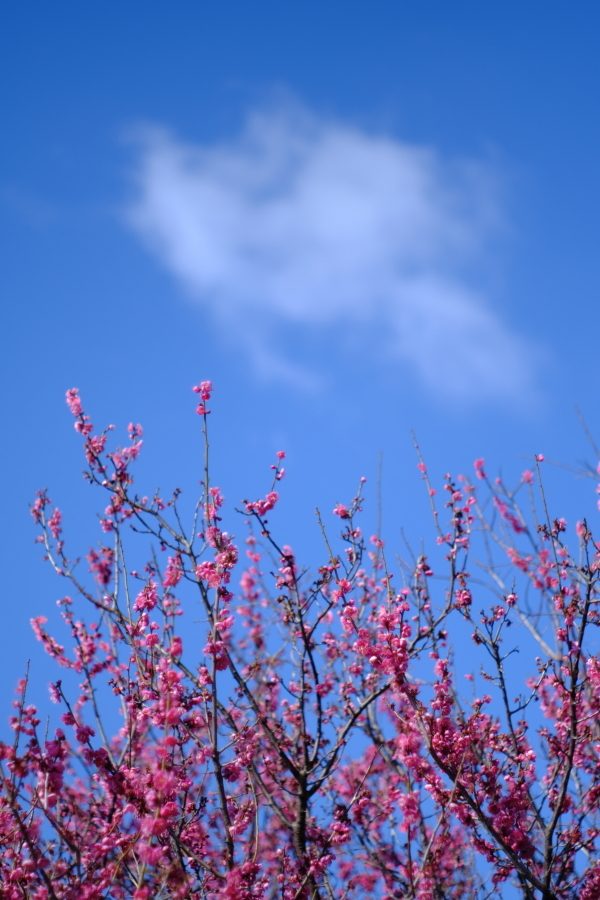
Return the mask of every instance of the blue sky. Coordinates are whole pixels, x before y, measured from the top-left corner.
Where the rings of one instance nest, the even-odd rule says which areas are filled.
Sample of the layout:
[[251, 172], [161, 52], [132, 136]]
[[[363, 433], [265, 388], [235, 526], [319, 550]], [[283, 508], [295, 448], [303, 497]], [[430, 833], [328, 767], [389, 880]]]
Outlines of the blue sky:
[[[91, 499], [80, 479], [80, 447], [63, 400], [66, 388], [78, 386], [95, 423], [143, 423], [147, 445], [138, 471], [145, 488], [193, 487], [199, 475], [200, 446], [191, 385], [210, 377], [216, 386], [212, 427], [216, 476], [231, 504], [266, 491], [273, 454], [283, 448], [289, 456], [277, 532], [314, 564], [321, 549], [313, 511], [350, 498], [361, 474], [368, 477], [366, 517], [374, 522], [377, 461], [383, 453], [383, 524], [389, 544], [399, 544], [402, 525], [414, 541], [433, 540], [409, 434], [415, 428], [433, 476], [469, 470], [475, 457], [485, 456], [488, 470], [518, 475], [536, 451], [569, 464], [592, 457], [573, 410], [578, 403], [597, 436], [600, 196], [598, 6], [592, 3], [292, 2], [57, 3], [6, 4], [0, 40], [2, 139], [0, 158], [2, 352], [4, 631], [10, 637], [0, 663], [6, 695], [30, 656], [42, 683], [53, 673], [29, 633], [29, 617], [51, 612], [62, 589], [39, 562], [27, 505], [43, 485], [65, 512], [66, 528], [80, 554], [97, 540]], [[596, 517], [594, 483], [548, 468], [551, 513]]]

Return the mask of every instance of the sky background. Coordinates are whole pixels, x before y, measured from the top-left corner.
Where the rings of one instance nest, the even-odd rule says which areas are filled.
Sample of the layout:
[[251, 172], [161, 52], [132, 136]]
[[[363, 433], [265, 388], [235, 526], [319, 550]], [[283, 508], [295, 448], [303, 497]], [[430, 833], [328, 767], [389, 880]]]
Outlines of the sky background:
[[[600, 274], [599, 6], [593, 3], [312, 2], [67, 2], [3, 4], [0, 34], [0, 192], [2, 331], [3, 613], [2, 696], [7, 699], [30, 657], [34, 682], [43, 686], [55, 672], [30, 634], [31, 615], [53, 616], [64, 587], [41, 563], [27, 506], [43, 486], [62, 509], [73, 556], [98, 541], [93, 499], [80, 478], [83, 459], [64, 400], [65, 389], [77, 386], [97, 426], [114, 423], [121, 436], [130, 420], [145, 427], [145, 450], [137, 469], [144, 492], [181, 486], [191, 495], [200, 476], [201, 444], [191, 385], [207, 377], [216, 385], [210, 424], [215, 476], [230, 504], [229, 531], [242, 532], [233, 505], [266, 492], [275, 450], [287, 451], [282, 505], [272, 520], [279, 536], [312, 565], [323, 551], [313, 512], [351, 499], [360, 476], [366, 476], [366, 530], [375, 527], [378, 459], [382, 458], [382, 529], [392, 549], [401, 544], [401, 527], [413, 542], [435, 540], [409, 434], [414, 428], [434, 479], [471, 469], [475, 457], [485, 457], [488, 471], [516, 479], [537, 451], [569, 465], [594, 458], [573, 410], [579, 404], [593, 433], [600, 436], [598, 343]], [[595, 482], [547, 466], [550, 514], [597, 521]]]

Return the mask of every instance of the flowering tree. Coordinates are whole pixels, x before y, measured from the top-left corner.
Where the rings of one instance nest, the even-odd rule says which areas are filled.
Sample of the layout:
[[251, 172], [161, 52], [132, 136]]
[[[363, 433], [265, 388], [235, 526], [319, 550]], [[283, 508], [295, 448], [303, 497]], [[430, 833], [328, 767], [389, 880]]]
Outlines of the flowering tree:
[[[515, 491], [486, 477], [483, 460], [475, 461], [475, 479], [445, 477], [442, 513], [423, 461], [418, 463], [431, 503], [444, 578], [433, 581], [429, 558], [399, 559], [393, 574], [380, 535], [365, 543], [358, 524], [362, 485], [352, 502], [333, 509], [342, 533], [334, 542], [323, 522], [324, 562], [316, 571], [305, 570], [272, 532], [267, 517], [277, 503], [284, 453], [278, 453], [270, 492], [262, 499], [244, 502], [246, 568], [239, 567], [237, 545], [223, 526], [223, 497], [210, 478], [208, 429], [211, 382], [195, 387], [206, 447], [201, 494], [190, 523], [184, 523], [179, 489], [167, 500], [137, 495], [131, 469], [141, 447], [142, 427], [129, 425], [129, 446], [108, 450], [109, 429], [96, 435], [75, 389], [66, 398], [84, 443], [88, 481], [106, 497], [99, 543], [86, 554], [89, 570], [67, 555], [60, 512], [42, 491], [31, 509], [48, 562], [70, 586], [60, 604], [69, 642], [67, 650], [47, 630], [44, 615], [33, 620], [34, 631], [48, 653], [81, 683], [72, 696], [71, 674], [49, 686], [65, 727], [42, 736], [36, 709], [26, 702], [27, 678], [19, 684], [12, 745], [0, 744], [0, 898], [74, 900], [172, 898], [245, 900], [372, 897], [436, 900], [501, 896], [513, 885], [511, 897], [592, 899], [600, 897], [600, 663], [593, 644], [598, 618], [598, 548], [585, 521], [577, 525], [577, 548], [568, 550], [563, 520], [535, 519], [534, 491], [540, 492], [539, 473], [525, 472]], [[509, 626], [522, 624], [521, 648], [532, 651], [520, 689], [507, 661], [513, 645]], [[115, 736], [106, 732], [106, 708], [117, 704], [123, 721]], [[478, 672], [459, 670], [449, 635]], [[465, 677], [488, 690], [465, 701]], [[145, 559], [139, 572], [129, 560]]]

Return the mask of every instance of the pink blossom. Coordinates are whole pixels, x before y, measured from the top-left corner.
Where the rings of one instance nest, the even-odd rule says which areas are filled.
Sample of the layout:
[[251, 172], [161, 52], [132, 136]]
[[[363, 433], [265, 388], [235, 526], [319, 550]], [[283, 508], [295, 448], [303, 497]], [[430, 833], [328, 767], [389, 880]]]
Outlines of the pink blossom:
[[89, 726], [85, 725], [81, 725], [76, 728], [76, 738], [78, 742], [83, 743], [87, 743], [91, 737], [95, 736], [95, 731]]
[[181, 655], [183, 651], [183, 646], [181, 637], [177, 636], [178, 637], [174, 637], [170, 647], [170, 651], [171, 655], [177, 657]]
[[200, 394], [202, 399], [206, 401], [210, 399], [210, 395], [213, 391], [213, 386], [211, 381], [205, 380], [200, 383], [200, 385], [193, 387], [193, 391]]
[[80, 416], [84, 413], [79, 395], [78, 389], [71, 389], [66, 392], [66, 401], [73, 416]]
[[157, 584], [150, 580], [147, 585], [142, 589], [135, 600], [133, 608], [136, 611], [151, 610], [158, 604]]
[[183, 576], [182, 564], [181, 563], [181, 556], [174, 556], [168, 558], [168, 563], [163, 581], [163, 587], [167, 588], [170, 587], [175, 587], [180, 581]]
[[62, 515], [59, 509], [55, 509], [52, 514], [48, 521], [48, 525], [50, 529], [55, 540], [58, 540], [61, 530]]
[[93, 549], [89, 550], [87, 557], [90, 564], [90, 570], [94, 575], [98, 583], [104, 587], [108, 585], [112, 578], [112, 572], [114, 560], [114, 552], [112, 548], [102, 547], [99, 553]]
[[267, 494], [264, 500], [259, 500], [252, 502], [246, 504], [246, 511], [250, 513], [254, 512], [260, 516], [264, 516], [269, 511], [273, 509], [279, 498], [278, 494], [272, 490], [271, 492]]
[[466, 589], [461, 589], [456, 592], [455, 599], [456, 606], [459, 608], [465, 608], [470, 606], [472, 602], [472, 597], [470, 591]]
[[61, 701], [60, 687], [60, 683], [55, 684], [51, 682], [49, 685], [50, 700], [55, 704], [59, 704]]

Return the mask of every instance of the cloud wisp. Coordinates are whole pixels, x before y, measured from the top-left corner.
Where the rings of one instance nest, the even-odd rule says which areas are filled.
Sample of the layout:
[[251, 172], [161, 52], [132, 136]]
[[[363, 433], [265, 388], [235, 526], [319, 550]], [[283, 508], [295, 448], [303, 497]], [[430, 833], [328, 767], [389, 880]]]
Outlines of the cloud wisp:
[[533, 392], [535, 353], [527, 341], [504, 322], [478, 285], [476, 273], [486, 266], [487, 238], [498, 215], [484, 166], [445, 163], [435, 151], [362, 130], [294, 108], [280, 108], [274, 111], [251, 113], [241, 134], [232, 141], [210, 145], [189, 145], [160, 128], [145, 128], [136, 135], [136, 193], [127, 211], [128, 223], [191, 295], [207, 307], [229, 335], [243, 344], [258, 364], [276, 376], [293, 377], [297, 370], [280, 355], [278, 334], [290, 328], [362, 335], [361, 353], [376, 360], [400, 360], [409, 365], [428, 389], [448, 399], [514, 400]]

